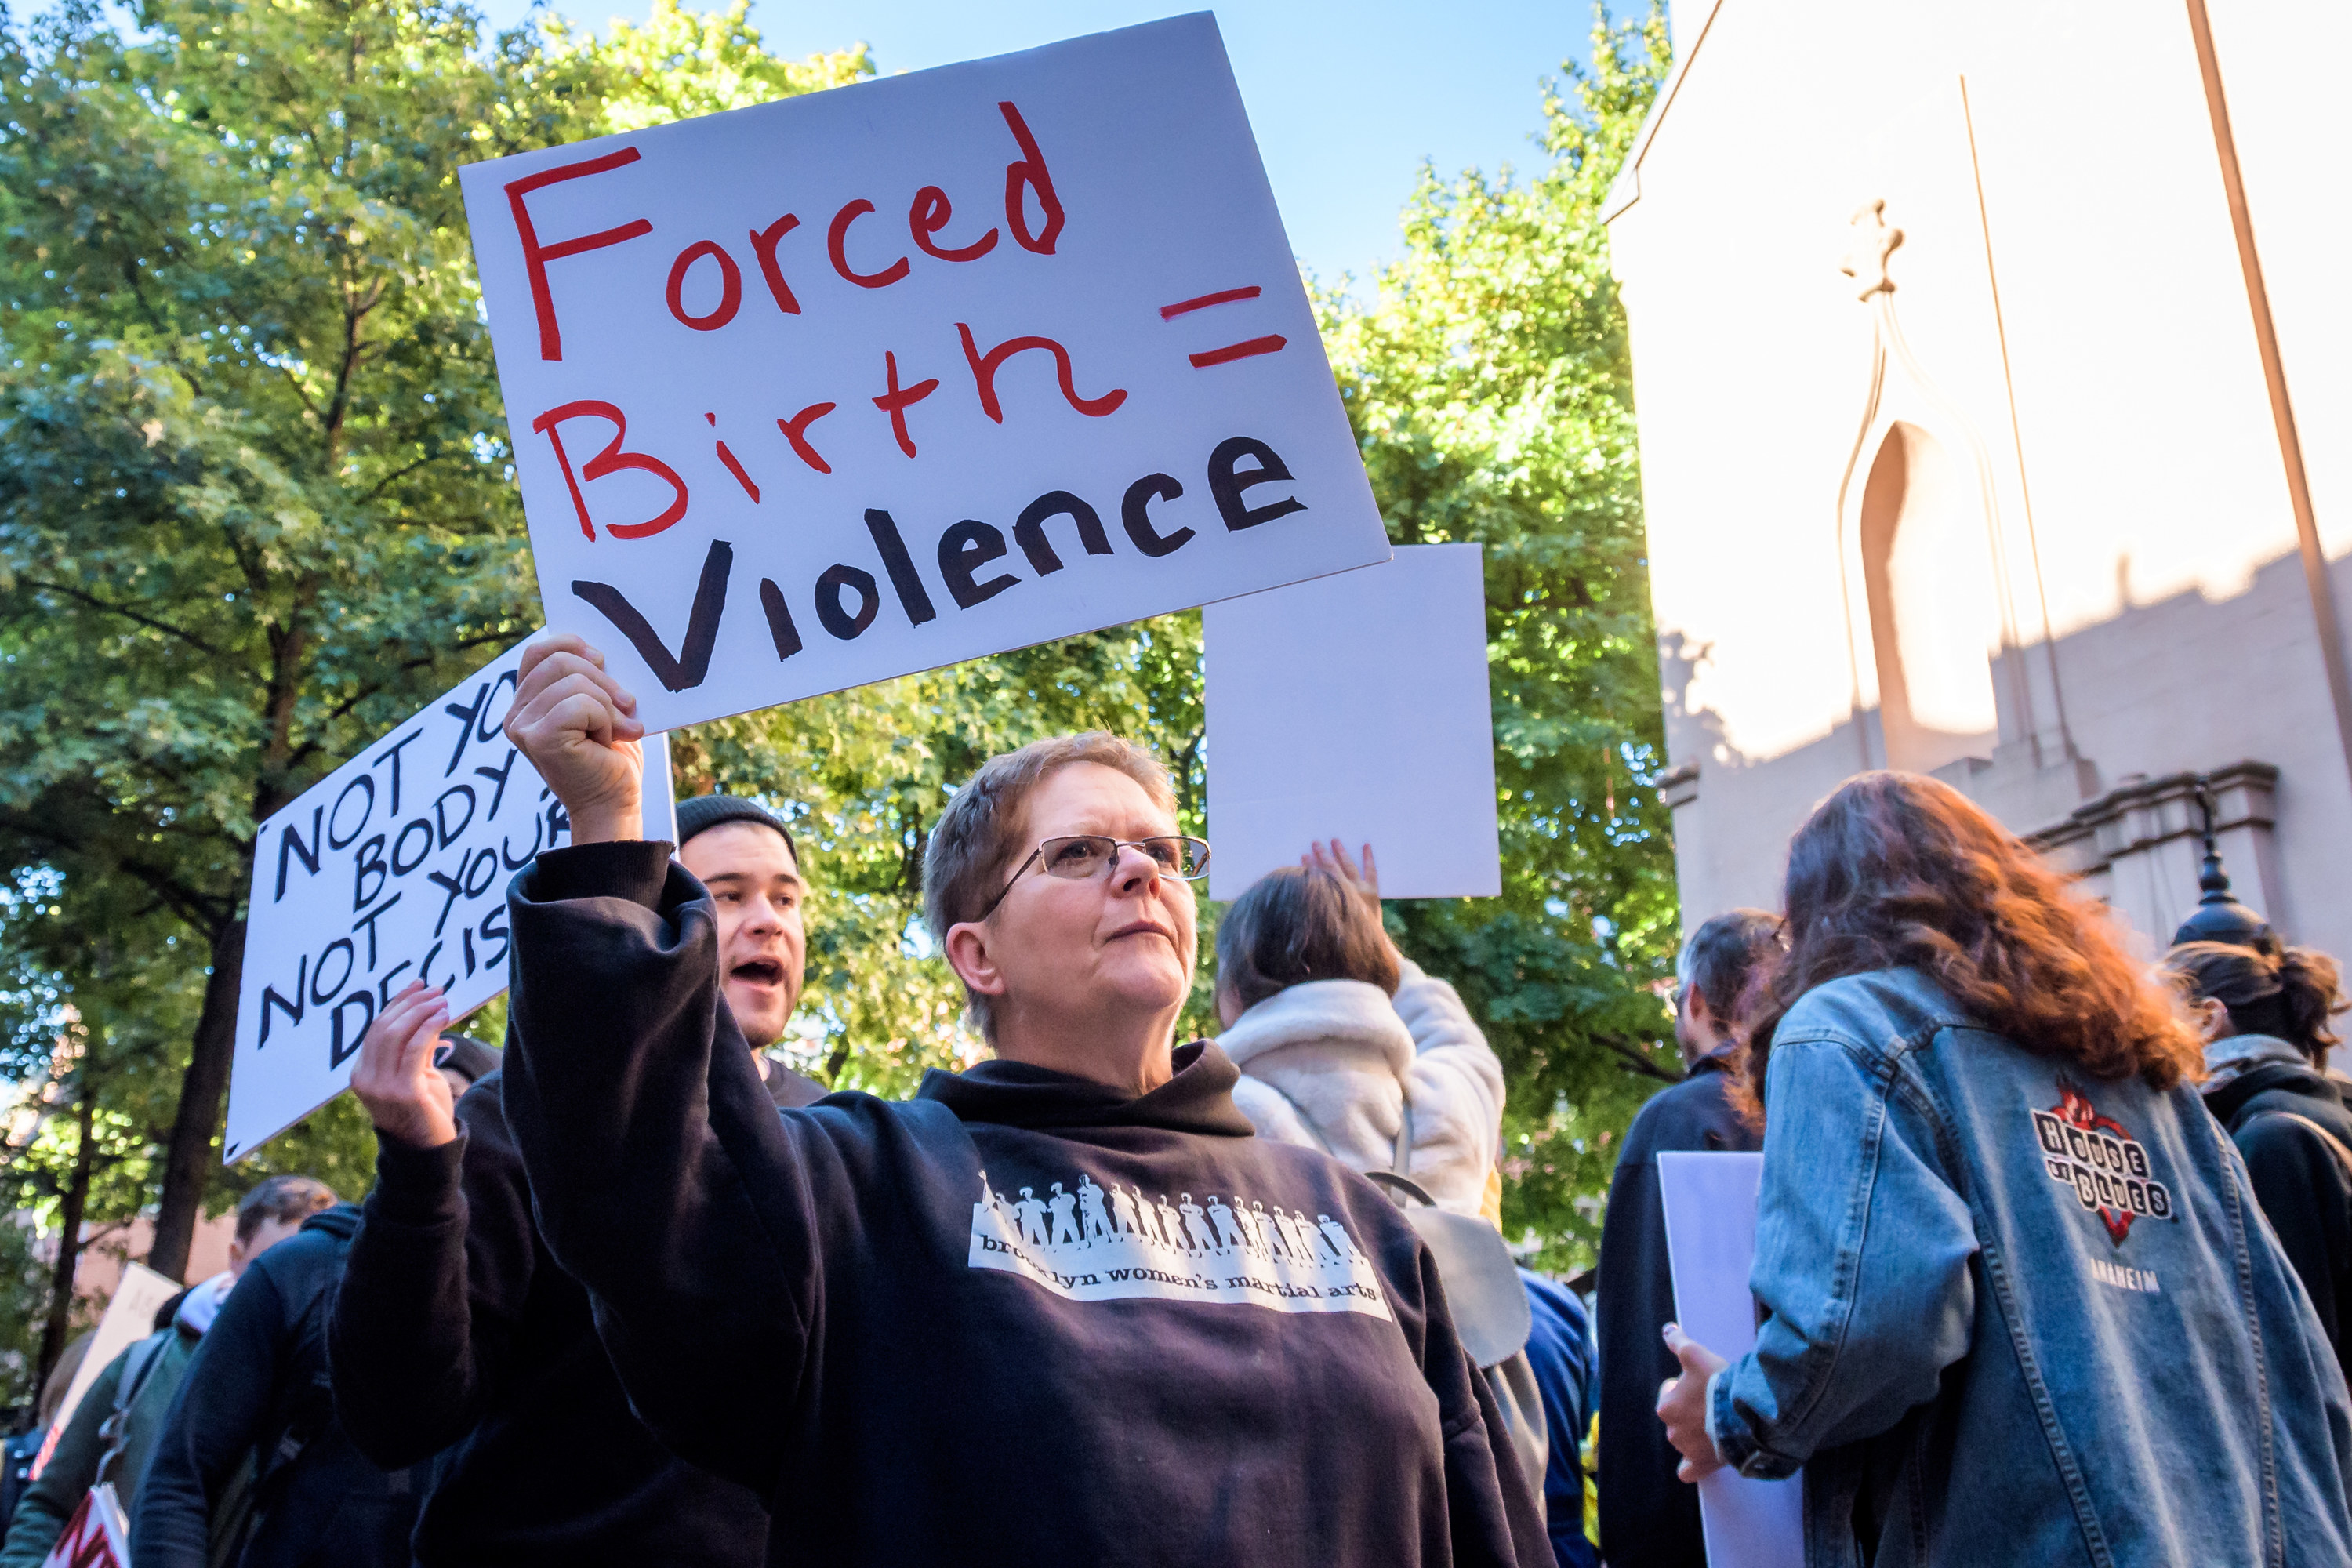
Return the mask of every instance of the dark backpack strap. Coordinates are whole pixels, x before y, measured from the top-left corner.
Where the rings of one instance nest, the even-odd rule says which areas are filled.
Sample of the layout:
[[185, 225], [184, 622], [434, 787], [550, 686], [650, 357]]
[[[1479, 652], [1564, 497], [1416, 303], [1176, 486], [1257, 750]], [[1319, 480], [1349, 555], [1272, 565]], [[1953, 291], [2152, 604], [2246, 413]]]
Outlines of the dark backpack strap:
[[123, 1352], [124, 1360], [110, 1415], [100, 1428], [101, 1456], [93, 1479], [98, 1481], [114, 1480], [112, 1470], [123, 1450], [131, 1412], [150, 1376], [178, 1329], [168, 1327], [135, 1342]]
[[1361, 1173], [1371, 1182], [1387, 1191], [1392, 1203], [1397, 1201], [1395, 1194], [1400, 1193], [1413, 1199], [1423, 1205], [1433, 1209], [1438, 1206], [1431, 1194], [1417, 1183], [1398, 1172], [1375, 1170]]
[[323, 1367], [311, 1377], [291, 1390], [279, 1401], [275, 1441], [267, 1441], [255, 1449], [254, 1509], [256, 1528], [291, 1483], [297, 1464], [309, 1447], [325, 1432], [334, 1419], [333, 1392], [330, 1374]]
[[[330, 1292], [320, 1291], [312, 1297], [289, 1335], [294, 1345], [313, 1350], [317, 1369], [310, 1378], [284, 1391], [275, 1404], [271, 1429], [276, 1436], [267, 1438], [251, 1453], [252, 1479], [245, 1517], [226, 1555], [223, 1539], [213, 1542], [214, 1563], [235, 1563], [266, 1526], [271, 1514], [298, 1478], [299, 1463], [315, 1443], [333, 1426], [335, 1416], [333, 1388], [324, 1350], [325, 1317]], [[310, 1521], [314, 1528], [327, 1521]]]
[[2319, 1138], [2334, 1157], [2348, 1182], [2352, 1182], [2352, 1149], [2319, 1123], [2294, 1111], [2273, 1109], [2265, 1109], [2242, 1121], [2240, 1129], [2249, 1129], [2265, 1121], [2285, 1121], [2298, 1125]]

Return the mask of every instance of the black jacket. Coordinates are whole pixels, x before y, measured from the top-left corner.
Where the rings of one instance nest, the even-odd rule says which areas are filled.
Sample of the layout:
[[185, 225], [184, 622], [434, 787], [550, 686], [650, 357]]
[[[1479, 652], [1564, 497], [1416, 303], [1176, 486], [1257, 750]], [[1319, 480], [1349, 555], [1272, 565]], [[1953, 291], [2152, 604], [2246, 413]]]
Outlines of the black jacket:
[[552, 1254], [590, 1289], [604, 1342], [641, 1415], [680, 1454], [795, 1506], [792, 1528], [771, 1532], [770, 1563], [1011, 1564], [1526, 1564], [1549, 1563], [1541, 1514], [1508, 1452], [1496, 1408], [1455, 1337], [1427, 1249], [1380, 1190], [1324, 1154], [1258, 1139], [1230, 1097], [1238, 1072], [1213, 1046], [1184, 1047], [1172, 1081], [1139, 1098], [1051, 1070], [1003, 1062], [928, 1078], [911, 1102], [844, 1093], [781, 1115], [768, 1100], [720, 994], [709, 895], [656, 844], [606, 844], [542, 854], [509, 890], [515, 943], [507, 1105]]
[[1654, 1412], [1661, 1383], [1681, 1370], [1662, 1340], [1661, 1328], [1675, 1315], [1655, 1156], [1665, 1152], [1746, 1152], [1760, 1148], [1760, 1137], [1731, 1109], [1725, 1059], [1720, 1053], [1699, 1061], [1685, 1081], [1661, 1091], [1643, 1107], [1629, 1129], [1613, 1174], [1604, 1219], [1596, 1305], [1601, 1364], [1598, 1468], [1600, 1545], [1610, 1568], [1702, 1568], [1706, 1562], [1696, 1489], [1675, 1475], [1679, 1459]]
[[2266, 1063], [2251, 1069], [2205, 1096], [2206, 1105], [2229, 1131], [2242, 1157], [2259, 1203], [2318, 1313], [2341, 1365], [2349, 1365], [2347, 1335], [2352, 1335], [2352, 1174], [2326, 1140], [2280, 1112], [2290, 1113], [2324, 1130], [2352, 1151], [2352, 1119], [2338, 1084], [2313, 1068], [2295, 1063]]
[[138, 1490], [131, 1530], [133, 1568], [206, 1568], [213, 1510], [222, 1504], [247, 1455], [257, 1456], [254, 1531], [238, 1563], [247, 1568], [405, 1568], [416, 1500], [412, 1473], [380, 1469], [355, 1448], [336, 1418], [327, 1364], [326, 1305], [359, 1222], [358, 1209], [340, 1205], [308, 1219], [300, 1232], [258, 1257], [231, 1291], [187, 1368]]
[[[500, 1101], [501, 1070], [488, 1075], [458, 1101], [459, 1139], [431, 1150], [380, 1140], [377, 1176], [332, 1313], [330, 1347], [337, 1401], [354, 1442], [383, 1465], [415, 1464], [446, 1449], [417, 1527], [414, 1549], [420, 1568], [527, 1568], [604, 1560], [746, 1568], [763, 1560], [769, 1519], [763, 1503], [749, 1490], [677, 1459], [637, 1421], [595, 1335], [586, 1292], [551, 1261], [533, 1223], [530, 1189]], [[797, 1104], [821, 1089], [771, 1063], [771, 1095]]]

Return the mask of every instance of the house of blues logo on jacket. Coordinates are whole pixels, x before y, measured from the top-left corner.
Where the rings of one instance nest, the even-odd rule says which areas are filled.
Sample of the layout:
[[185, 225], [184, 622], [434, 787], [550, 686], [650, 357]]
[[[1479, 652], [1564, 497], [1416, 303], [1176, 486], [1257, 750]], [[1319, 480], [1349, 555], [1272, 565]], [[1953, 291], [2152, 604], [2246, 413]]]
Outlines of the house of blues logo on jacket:
[[1292, 1210], [1236, 1194], [1149, 1194], [1139, 1187], [1107, 1186], [1082, 1172], [1072, 1181], [1038, 1181], [1017, 1185], [1012, 1194], [994, 1190], [983, 1170], [980, 1200], [973, 1204], [969, 1266], [1017, 1274], [1070, 1300], [1091, 1300], [1139, 1297], [1179, 1300], [1243, 1302], [1286, 1312], [1351, 1311], [1392, 1318], [1370, 1260], [1338, 1217]]
[[2061, 1102], [2047, 1110], [2034, 1110], [2032, 1117], [2046, 1171], [2053, 1180], [2072, 1187], [2081, 1207], [2098, 1215], [2114, 1244], [2120, 1247], [2137, 1219], [2148, 1218], [2177, 1222], [2172, 1197], [2166, 1184], [2153, 1175], [2146, 1148], [2119, 1122], [2097, 1111], [2083, 1090], [2062, 1078], [2057, 1082]]

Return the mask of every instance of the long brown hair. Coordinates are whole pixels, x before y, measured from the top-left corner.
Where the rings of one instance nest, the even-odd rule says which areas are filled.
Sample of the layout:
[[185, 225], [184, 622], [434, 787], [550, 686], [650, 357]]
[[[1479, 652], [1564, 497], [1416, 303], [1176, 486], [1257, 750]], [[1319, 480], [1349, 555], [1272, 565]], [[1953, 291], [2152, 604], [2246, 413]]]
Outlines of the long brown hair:
[[1938, 780], [1880, 771], [1856, 776], [1825, 800], [1792, 838], [1783, 896], [1787, 950], [1750, 1019], [1742, 1064], [1742, 1099], [1759, 1107], [1765, 1065], [1778, 1025], [1802, 994], [1835, 978], [1891, 968], [1915, 968], [1933, 977], [1957, 1005], [1982, 1026], [2036, 1054], [2061, 1059], [2093, 1077], [2116, 1079], [2136, 1074], [2158, 1089], [2201, 1075], [2201, 1049], [2174, 998], [2126, 953], [2105, 910], [2076, 894], [2032, 851], [1976, 805]]

